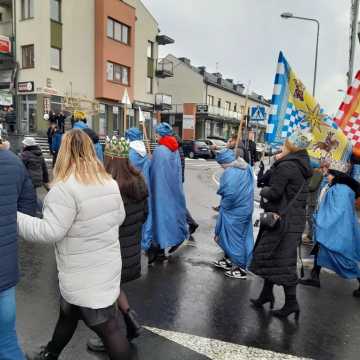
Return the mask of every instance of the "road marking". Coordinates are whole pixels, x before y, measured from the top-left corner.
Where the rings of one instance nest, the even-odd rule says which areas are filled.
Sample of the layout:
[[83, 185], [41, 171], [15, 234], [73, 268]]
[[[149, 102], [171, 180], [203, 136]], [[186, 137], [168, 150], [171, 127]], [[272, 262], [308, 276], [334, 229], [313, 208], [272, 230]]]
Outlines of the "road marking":
[[171, 341], [175, 342], [191, 350], [207, 357], [213, 360], [247, 360], [251, 359], [272, 360], [310, 360], [308, 359], [294, 356], [256, 348], [217, 340], [174, 331], [170, 331], [149, 327], [144, 327], [148, 330]]

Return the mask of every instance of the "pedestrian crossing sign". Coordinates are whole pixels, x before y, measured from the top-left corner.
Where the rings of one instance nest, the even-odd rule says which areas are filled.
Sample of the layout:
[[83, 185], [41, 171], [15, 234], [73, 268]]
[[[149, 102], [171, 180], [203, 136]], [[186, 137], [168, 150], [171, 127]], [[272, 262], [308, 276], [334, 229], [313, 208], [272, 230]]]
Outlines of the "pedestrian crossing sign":
[[265, 107], [261, 106], [255, 106], [251, 108], [251, 120], [254, 121], [265, 121], [266, 117], [266, 112]]

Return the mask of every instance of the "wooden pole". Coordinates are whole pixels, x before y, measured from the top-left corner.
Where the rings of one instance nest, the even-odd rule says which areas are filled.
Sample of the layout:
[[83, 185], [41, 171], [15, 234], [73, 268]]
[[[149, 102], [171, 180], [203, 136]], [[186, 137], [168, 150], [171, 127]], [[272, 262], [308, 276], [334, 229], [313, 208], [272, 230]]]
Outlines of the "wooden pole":
[[149, 155], [151, 155], [151, 149], [150, 144], [147, 133], [147, 130], [146, 125], [144, 120], [142, 123], [144, 136], [145, 138], [146, 146], [148, 154]]
[[125, 133], [127, 129], [127, 104], [124, 104], [124, 135], [125, 137]]

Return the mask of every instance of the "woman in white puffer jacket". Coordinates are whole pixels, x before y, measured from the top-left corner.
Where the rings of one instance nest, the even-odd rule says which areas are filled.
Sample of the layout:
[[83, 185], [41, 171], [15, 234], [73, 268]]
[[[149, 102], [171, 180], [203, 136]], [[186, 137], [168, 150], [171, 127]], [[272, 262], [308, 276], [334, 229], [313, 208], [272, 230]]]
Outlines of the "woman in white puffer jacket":
[[128, 359], [128, 343], [120, 331], [116, 301], [120, 293], [120, 284], [122, 263], [118, 235], [119, 227], [126, 217], [118, 185], [106, 172], [102, 164], [98, 161], [90, 138], [80, 130], [72, 130], [64, 135], [54, 171], [53, 187], [45, 199], [43, 220], [19, 213], [18, 218], [19, 235], [26, 240], [55, 244], [55, 251], [58, 270], [61, 297], [60, 302], [60, 315], [52, 339], [47, 346], [38, 353], [27, 358], [37, 360], [57, 360], [61, 352], [73, 336], [79, 319], [83, 320], [89, 328], [96, 332], [103, 341], [112, 360]]

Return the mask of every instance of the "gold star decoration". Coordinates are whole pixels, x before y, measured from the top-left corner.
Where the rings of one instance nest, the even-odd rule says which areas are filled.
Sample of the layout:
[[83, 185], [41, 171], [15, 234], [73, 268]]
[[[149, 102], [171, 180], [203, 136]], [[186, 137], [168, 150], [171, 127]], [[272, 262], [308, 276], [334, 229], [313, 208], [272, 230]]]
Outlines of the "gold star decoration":
[[307, 110], [305, 113], [307, 119], [310, 124], [312, 130], [315, 128], [320, 131], [321, 131], [320, 126], [323, 125], [327, 125], [324, 121], [325, 117], [326, 119], [326, 114], [322, 114], [321, 111], [319, 104], [317, 104], [312, 110], [306, 103]]

